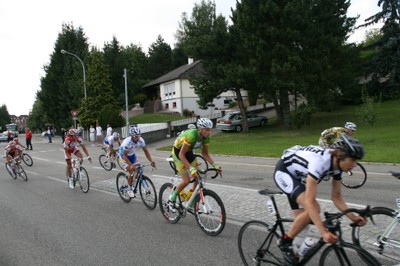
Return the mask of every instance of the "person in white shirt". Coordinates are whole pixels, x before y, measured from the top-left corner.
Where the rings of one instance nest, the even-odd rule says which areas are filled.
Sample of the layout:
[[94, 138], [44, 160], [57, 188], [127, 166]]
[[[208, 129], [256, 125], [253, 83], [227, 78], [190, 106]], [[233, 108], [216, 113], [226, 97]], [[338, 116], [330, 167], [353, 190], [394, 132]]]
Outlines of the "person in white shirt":
[[101, 146], [102, 144], [102, 130], [101, 126], [97, 123], [96, 128], [96, 139], [98, 143], [98, 146]]
[[108, 137], [112, 135], [112, 126], [111, 128], [110, 124], [107, 124], [106, 138], [107, 137]]
[[90, 125], [90, 130], [89, 128], [90, 136], [90, 140], [91, 146], [94, 146], [95, 141], [96, 137], [95, 139], [96, 132], [95, 127], [94, 129], [93, 125]]

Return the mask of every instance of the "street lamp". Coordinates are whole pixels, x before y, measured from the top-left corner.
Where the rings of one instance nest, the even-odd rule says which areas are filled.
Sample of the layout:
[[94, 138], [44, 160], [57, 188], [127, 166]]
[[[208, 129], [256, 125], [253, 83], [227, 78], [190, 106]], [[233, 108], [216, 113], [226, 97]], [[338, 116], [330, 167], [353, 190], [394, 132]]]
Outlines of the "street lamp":
[[86, 82], [85, 67], [83, 62], [77, 55], [67, 51], [63, 49], [61, 51], [62, 54], [66, 54], [71, 55], [78, 59], [82, 66], [83, 70], [83, 75], [84, 91], [84, 95], [85, 99], [87, 98], [86, 87]]

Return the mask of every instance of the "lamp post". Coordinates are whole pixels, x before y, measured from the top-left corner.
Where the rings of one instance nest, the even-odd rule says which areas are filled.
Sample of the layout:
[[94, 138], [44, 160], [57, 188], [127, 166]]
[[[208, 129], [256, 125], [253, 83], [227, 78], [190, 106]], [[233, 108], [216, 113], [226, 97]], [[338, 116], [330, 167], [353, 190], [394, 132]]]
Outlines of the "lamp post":
[[77, 55], [67, 51], [63, 49], [61, 51], [62, 54], [67, 54], [73, 56], [78, 59], [82, 66], [83, 70], [83, 75], [84, 91], [84, 96], [86, 100], [87, 97], [86, 86], [86, 82], [85, 67], [83, 62]]

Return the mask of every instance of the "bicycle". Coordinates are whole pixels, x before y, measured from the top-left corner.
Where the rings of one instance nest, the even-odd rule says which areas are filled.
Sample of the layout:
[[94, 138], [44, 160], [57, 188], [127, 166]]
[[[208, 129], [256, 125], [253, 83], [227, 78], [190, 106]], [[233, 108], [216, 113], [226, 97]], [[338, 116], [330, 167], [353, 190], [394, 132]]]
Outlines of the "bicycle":
[[113, 149], [113, 154], [111, 158], [106, 147], [102, 147], [101, 149], [106, 153], [99, 156], [99, 162], [102, 167], [107, 171], [111, 171], [115, 166], [116, 165], [115, 161], [117, 161], [118, 166], [123, 170], [124, 170], [122, 165], [120, 161], [120, 157], [118, 151], [118, 149]]
[[[363, 227], [354, 227], [352, 231], [352, 237], [353, 243], [360, 246], [376, 256], [382, 264], [388, 265], [394, 262], [400, 263], [400, 227], [398, 227], [400, 224], [400, 198], [396, 198], [396, 202], [398, 210], [394, 210], [390, 208], [382, 207], [373, 207], [371, 210], [371, 214], [369, 217], [372, 222]], [[400, 178], [400, 172], [391, 171], [390, 173], [395, 177]]]
[[[186, 217], [186, 213], [192, 213], [195, 217], [198, 225], [204, 233], [210, 236], [217, 236], [223, 231], [226, 221], [226, 214], [224, 205], [220, 197], [215, 192], [204, 187], [207, 176], [207, 172], [217, 172], [214, 176], [218, 174], [218, 169], [208, 169], [204, 170], [198, 169], [198, 178], [197, 176], [198, 183], [191, 197], [188, 199], [183, 200], [180, 193], [177, 197], [175, 209], [171, 209], [168, 204], [169, 197], [177, 186], [180, 180], [180, 178], [176, 175], [168, 182], [162, 185], [159, 192], [159, 204], [162, 215], [168, 223], [175, 224], [182, 218]], [[194, 179], [190, 181], [194, 183]]]
[[[143, 168], [149, 165], [145, 164], [138, 163], [134, 164], [136, 168], [133, 173], [135, 179], [135, 183], [133, 187], [133, 191], [136, 195], [138, 188], [140, 193], [141, 198], [144, 204], [148, 209], [152, 210], [156, 207], [157, 201], [157, 195], [155, 187], [153, 183], [150, 178], [143, 174]], [[116, 181], [117, 190], [120, 197], [124, 202], [129, 203], [132, 199], [127, 193], [129, 189], [128, 180], [129, 172], [125, 171], [126, 172], [121, 172], [117, 174]]]
[[[90, 185], [89, 176], [86, 169], [82, 166], [82, 163], [83, 159], [75, 158], [71, 160], [71, 173], [73, 180], [73, 184], [75, 188], [76, 183], [77, 181], [83, 193], [87, 193], [89, 191]], [[67, 182], [69, 182], [68, 178], [68, 174], [66, 172], [66, 178]]]
[[19, 176], [23, 179], [23, 180], [28, 181], [28, 178], [26, 173], [20, 164], [19, 157], [14, 157], [10, 162], [6, 162], [5, 164], [7, 171], [13, 179], [16, 179], [18, 175]]
[[[238, 237], [238, 247], [241, 259], [244, 265], [260, 265], [264, 264], [283, 265], [285, 261], [279, 246], [281, 236], [285, 234], [285, 224], [293, 221], [293, 219], [283, 218], [281, 216], [275, 199], [275, 195], [284, 194], [280, 191], [274, 191], [267, 189], [259, 190], [259, 194], [270, 197], [271, 203], [268, 207], [268, 211], [276, 217], [274, 224], [268, 224], [262, 221], [253, 220], [246, 223], [241, 227]], [[319, 265], [380, 265], [380, 263], [370, 254], [359, 246], [352, 243], [345, 242], [342, 237], [341, 223], [340, 218], [350, 212], [354, 212], [364, 216], [368, 214], [370, 207], [363, 209], [348, 209], [342, 212], [334, 213], [324, 212], [325, 218], [324, 223], [328, 230], [338, 235], [338, 241], [324, 248], [319, 259]], [[317, 243], [308, 250], [296, 265], [304, 265], [312, 259], [321, 249], [326, 244], [321, 237]], [[360, 255], [364, 257], [360, 261]]]

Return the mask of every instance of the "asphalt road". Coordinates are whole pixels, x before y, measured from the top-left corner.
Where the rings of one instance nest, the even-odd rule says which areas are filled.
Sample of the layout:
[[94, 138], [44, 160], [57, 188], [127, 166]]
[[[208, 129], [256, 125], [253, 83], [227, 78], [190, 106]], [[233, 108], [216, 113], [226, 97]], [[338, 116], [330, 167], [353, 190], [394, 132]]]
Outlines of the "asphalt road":
[[[226, 207], [228, 219], [224, 231], [217, 237], [209, 237], [202, 232], [191, 215], [174, 225], [169, 224], [164, 221], [158, 208], [149, 212], [138, 198], [127, 204], [121, 201], [115, 189], [115, 177], [118, 171], [107, 172], [102, 169], [97, 160], [101, 150], [96, 147], [90, 147], [93, 164], [85, 163], [91, 182], [91, 188], [88, 194], [84, 194], [77, 188], [70, 191], [64, 176], [65, 166], [60, 139], [56, 137], [51, 144], [47, 143], [47, 139], [35, 136], [33, 142], [34, 150], [29, 152], [35, 162], [31, 168], [24, 166], [29, 178], [28, 182], [11, 179], [4, 168], [4, 164], [0, 164], [0, 236], [0, 265], [179, 265], [183, 264], [204, 265], [241, 265], [237, 249], [237, 235], [241, 225], [250, 219], [269, 220], [264, 203], [265, 199], [257, 194], [257, 190], [267, 187], [275, 188], [272, 175], [276, 159], [223, 156], [214, 156], [215, 160], [224, 168], [223, 177], [207, 181], [207, 186], [220, 195]], [[369, 174], [367, 184], [358, 190], [343, 189], [346, 198], [355, 206], [369, 205], [394, 207], [394, 201], [400, 185], [398, 181], [388, 175], [387, 170], [400, 170], [400, 165], [363, 163]], [[169, 153], [155, 150], [157, 147], [170, 145], [172, 139], [148, 145], [158, 169], [152, 172], [146, 170], [146, 174], [154, 181], [157, 189], [171, 177], [173, 173], [165, 160]], [[320, 184], [319, 196], [324, 208], [331, 209], [328, 184]], [[290, 215], [285, 198], [281, 198], [282, 213]], [[145, 162], [143, 153], [139, 151], [139, 159]], [[0, 149], [5, 148], [2, 142]]]

